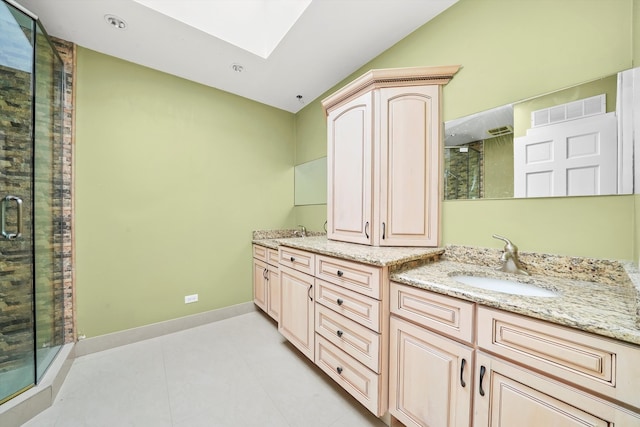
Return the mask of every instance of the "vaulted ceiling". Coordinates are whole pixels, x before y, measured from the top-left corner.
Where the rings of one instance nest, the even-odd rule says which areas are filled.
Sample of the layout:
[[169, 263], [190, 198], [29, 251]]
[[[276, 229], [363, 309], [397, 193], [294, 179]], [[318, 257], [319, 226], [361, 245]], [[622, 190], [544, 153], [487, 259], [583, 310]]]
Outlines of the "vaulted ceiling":
[[296, 112], [347, 76], [455, 3], [458, 0], [54, 0], [13, 0], [38, 16], [49, 34], [75, 43], [81, 46], [216, 88], [291, 112]]

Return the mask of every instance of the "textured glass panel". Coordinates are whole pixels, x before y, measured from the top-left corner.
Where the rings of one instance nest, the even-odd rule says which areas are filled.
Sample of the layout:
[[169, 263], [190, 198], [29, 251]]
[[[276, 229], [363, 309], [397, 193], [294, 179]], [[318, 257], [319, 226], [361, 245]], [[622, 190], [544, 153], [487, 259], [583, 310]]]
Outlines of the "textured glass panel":
[[[32, 82], [34, 29], [32, 20], [14, 8], [2, 2], [0, 6], [0, 199], [4, 216], [3, 226], [6, 235], [0, 237], [0, 402], [34, 384], [33, 272], [32, 185], [33, 162], [32, 157]], [[22, 216], [18, 214], [22, 205]], [[10, 240], [6, 236], [16, 236]]]
[[63, 282], [61, 258], [61, 240], [55, 237], [61, 235], [60, 226], [62, 205], [60, 201], [61, 190], [60, 186], [61, 174], [60, 148], [62, 141], [62, 77], [63, 69], [61, 61], [38, 23], [36, 33], [35, 66], [36, 79], [35, 94], [34, 175], [34, 227], [36, 231], [34, 238], [35, 264], [35, 320], [37, 367], [37, 381], [41, 378], [63, 343], [64, 327], [63, 320]]

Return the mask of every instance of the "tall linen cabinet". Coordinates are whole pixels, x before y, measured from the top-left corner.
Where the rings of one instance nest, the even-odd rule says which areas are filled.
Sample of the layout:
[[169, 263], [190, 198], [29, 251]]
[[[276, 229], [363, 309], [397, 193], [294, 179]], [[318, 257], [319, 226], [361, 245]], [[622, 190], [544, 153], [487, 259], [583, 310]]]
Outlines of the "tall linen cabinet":
[[377, 246], [439, 246], [440, 223], [442, 128], [440, 113], [441, 87], [453, 77], [459, 66], [372, 70], [321, 102], [327, 114], [328, 148], [327, 238], [333, 240]]

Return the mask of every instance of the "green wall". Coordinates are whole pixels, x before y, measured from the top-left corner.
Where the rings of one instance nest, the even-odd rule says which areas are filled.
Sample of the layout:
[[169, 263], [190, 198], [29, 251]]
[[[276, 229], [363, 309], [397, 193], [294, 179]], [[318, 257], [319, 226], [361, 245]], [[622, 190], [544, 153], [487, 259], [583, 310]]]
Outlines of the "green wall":
[[[77, 68], [75, 178], [76, 300], [78, 333], [91, 337], [244, 302], [251, 301], [250, 232], [255, 229], [289, 227], [302, 223], [312, 230], [321, 230], [326, 217], [326, 205], [293, 207], [293, 166], [326, 155], [326, 126], [319, 100], [371, 68], [458, 64], [464, 66], [444, 89], [443, 118], [447, 120], [628, 69], [640, 55], [640, 0], [462, 0], [458, 3], [361, 68], [294, 115], [217, 90], [78, 47]], [[554, 199], [451, 201], [443, 203], [443, 243], [501, 247], [490, 235], [498, 232], [512, 237], [522, 250], [623, 259], [638, 258], [640, 233], [634, 224], [640, 222], [640, 195]], [[199, 303], [184, 305], [184, 295], [199, 293]]]
[[[315, 134], [324, 118], [315, 114], [320, 100], [368, 70], [378, 68], [459, 64], [463, 67], [443, 90], [443, 120], [448, 120], [613, 74], [632, 67], [640, 49], [637, 42], [639, 0], [462, 0], [356, 71], [296, 115], [297, 135], [305, 135], [305, 141], [297, 139], [298, 152], [310, 152], [309, 144], [318, 144], [316, 151], [327, 149], [324, 135]], [[501, 243], [490, 238], [492, 233], [510, 236], [522, 250], [605, 258], [635, 259], [634, 246], [640, 246], [640, 237], [634, 238], [634, 219], [640, 219], [634, 207], [634, 196], [596, 197], [512, 200], [443, 201], [442, 244], [459, 244], [501, 248]], [[325, 219], [320, 207], [296, 208], [297, 221], [312, 228]]]
[[513, 165], [514, 158], [513, 151], [513, 134], [510, 134], [484, 140], [484, 197], [488, 199], [491, 198], [502, 198], [513, 197], [514, 189], [514, 171], [513, 167], [505, 167], [505, 165]]
[[[634, 0], [634, 7], [632, 16], [633, 22], [633, 55], [634, 67], [640, 66], [640, 0]], [[634, 229], [634, 245], [633, 260], [638, 264], [640, 264], [640, 196], [635, 196], [635, 206]]]
[[[79, 47], [77, 57], [76, 142], [75, 161], [76, 199], [76, 284], [77, 332], [90, 337], [249, 301], [252, 297], [251, 230], [295, 226], [293, 211], [294, 118], [292, 114], [233, 95]], [[199, 293], [199, 303], [184, 305], [184, 295]]]

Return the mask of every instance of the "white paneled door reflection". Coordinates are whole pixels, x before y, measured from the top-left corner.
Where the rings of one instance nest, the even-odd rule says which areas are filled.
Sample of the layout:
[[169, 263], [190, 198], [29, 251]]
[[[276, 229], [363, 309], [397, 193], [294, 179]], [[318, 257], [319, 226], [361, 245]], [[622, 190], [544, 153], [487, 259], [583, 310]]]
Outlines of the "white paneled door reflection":
[[617, 122], [615, 113], [606, 113], [528, 129], [526, 135], [514, 139], [514, 197], [538, 197], [616, 194], [617, 190]]

